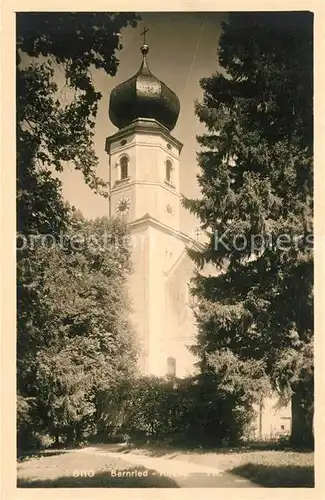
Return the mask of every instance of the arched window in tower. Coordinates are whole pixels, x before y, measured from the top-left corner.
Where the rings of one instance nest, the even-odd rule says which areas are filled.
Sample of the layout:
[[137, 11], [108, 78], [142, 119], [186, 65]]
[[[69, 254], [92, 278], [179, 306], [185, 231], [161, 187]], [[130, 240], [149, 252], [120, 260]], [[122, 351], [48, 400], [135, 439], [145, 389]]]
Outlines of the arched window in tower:
[[167, 159], [166, 162], [166, 175], [165, 177], [167, 182], [172, 183], [172, 174], [173, 166], [171, 160]]
[[128, 176], [128, 165], [129, 161], [127, 157], [125, 156], [123, 156], [120, 160], [120, 179], [122, 180], [127, 178]]
[[167, 376], [174, 377], [176, 376], [176, 359], [173, 357], [168, 357], [167, 360]]

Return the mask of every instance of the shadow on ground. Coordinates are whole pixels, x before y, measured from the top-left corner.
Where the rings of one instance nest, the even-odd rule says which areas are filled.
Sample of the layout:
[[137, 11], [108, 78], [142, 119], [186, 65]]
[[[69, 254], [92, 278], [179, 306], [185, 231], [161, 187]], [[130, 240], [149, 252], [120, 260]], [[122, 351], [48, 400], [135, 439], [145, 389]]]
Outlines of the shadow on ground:
[[263, 487], [297, 487], [314, 488], [314, 466], [270, 466], [259, 464], [248, 463], [246, 464], [227, 471], [228, 472], [249, 480]]
[[[170, 455], [169, 459], [180, 453], [185, 454], [190, 453], [205, 454], [210, 453], [223, 455], [236, 453], [241, 454], [254, 451], [273, 451], [294, 452], [296, 451], [302, 454], [304, 453], [308, 454], [314, 451], [311, 449], [302, 449], [296, 450], [291, 447], [287, 447], [275, 442], [258, 442], [245, 445], [210, 447], [180, 446], [170, 446], [155, 444], [149, 444], [142, 442], [135, 442], [131, 444], [115, 444], [107, 445], [112, 449], [110, 450], [125, 454], [137, 452], [137, 450], [141, 450], [141, 453], [153, 457], [162, 457], [166, 455]], [[105, 449], [105, 445], [95, 443], [91, 445], [98, 448]]]
[[[119, 470], [120, 475], [124, 473], [124, 477], [113, 476], [111, 471], [97, 473], [89, 477], [82, 477], [64, 476], [53, 479], [35, 480], [31, 478], [21, 478], [17, 480], [17, 487], [22, 488], [108, 488], [179, 488], [178, 484], [173, 479], [162, 476], [154, 470], [148, 470], [142, 467]], [[143, 476], [144, 473], [148, 475]]]
[[21, 454], [17, 457], [17, 462], [22, 462], [27, 461], [33, 458], [49, 457], [54, 456], [65, 454], [73, 450], [69, 449], [63, 449], [55, 450], [48, 449], [44, 450], [39, 450], [32, 452]]

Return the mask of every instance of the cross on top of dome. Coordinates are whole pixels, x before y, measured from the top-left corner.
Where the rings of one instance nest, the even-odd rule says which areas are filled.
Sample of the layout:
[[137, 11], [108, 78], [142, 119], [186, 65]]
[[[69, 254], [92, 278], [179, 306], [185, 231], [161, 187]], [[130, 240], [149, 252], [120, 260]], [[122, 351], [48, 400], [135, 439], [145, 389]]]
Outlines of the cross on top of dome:
[[144, 31], [140, 34], [143, 35], [143, 43], [145, 46], [146, 42], [146, 33], [150, 30], [144, 26]]
[[112, 123], [120, 129], [128, 125], [132, 122], [138, 119], [154, 119], [169, 130], [173, 129], [177, 121], [180, 109], [180, 104], [177, 95], [162, 82], [152, 74], [148, 66], [146, 57], [149, 51], [149, 48], [146, 42], [146, 35], [149, 29], [145, 27], [141, 34], [143, 37], [143, 43], [140, 50], [143, 56], [143, 60], [139, 70], [135, 75], [126, 81], [116, 86], [111, 92], [109, 106], [109, 116]]

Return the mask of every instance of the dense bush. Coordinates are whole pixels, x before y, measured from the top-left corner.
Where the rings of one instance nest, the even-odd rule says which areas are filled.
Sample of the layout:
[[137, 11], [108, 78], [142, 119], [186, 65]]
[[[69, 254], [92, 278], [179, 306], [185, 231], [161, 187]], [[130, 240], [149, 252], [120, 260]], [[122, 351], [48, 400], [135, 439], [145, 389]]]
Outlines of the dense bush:
[[100, 433], [98, 437], [102, 440], [104, 435], [108, 439], [122, 438], [127, 441], [155, 442], [167, 444], [212, 446], [236, 441], [242, 436], [254, 415], [251, 403], [244, 395], [237, 392], [230, 394], [223, 389], [218, 388], [217, 381], [213, 376], [182, 379], [164, 379], [153, 377], [142, 377], [131, 383], [124, 383], [115, 391], [101, 395]]

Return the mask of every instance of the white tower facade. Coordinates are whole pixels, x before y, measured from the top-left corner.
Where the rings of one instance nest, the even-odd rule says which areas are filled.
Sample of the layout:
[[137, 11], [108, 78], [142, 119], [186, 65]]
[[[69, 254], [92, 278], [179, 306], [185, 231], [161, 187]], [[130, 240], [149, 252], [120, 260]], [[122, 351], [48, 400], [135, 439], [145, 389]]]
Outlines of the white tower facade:
[[188, 348], [193, 342], [195, 335], [195, 323], [189, 301], [188, 286], [192, 275], [193, 265], [186, 252], [186, 246], [192, 244], [191, 239], [180, 231], [180, 157], [182, 145], [171, 133], [179, 114], [179, 102], [176, 95], [150, 72], [146, 59], [148, 47], [144, 44], [141, 49], [143, 56], [143, 63], [138, 73], [128, 81], [121, 84], [112, 91], [110, 99], [110, 119], [120, 129], [106, 140], [106, 150], [109, 156], [110, 210], [111, 217], [123, 217], [128, 224], [131, 238], [133, 272], [130, 279], [130, 291], [133, 309], [131, 318], [138, 337], [140, 349], [140, 366], [142, 373], [163, 376], [168, 373], [183, 376], [193, 371], [195, 359]]
[[179, 180], [180, 156], [182, 144], [170, 134], [168, 130], [156, 121], [138, 119], [106, 140], [106, 150], [110, 156], [110, 184], [111, 216], [116, 216], [121, 214], [120, 208], [121, 200], [127, 200], [129, 206], [125, 214], [129, 223], [133, 222], [147, 214], [176, 229], [179, 228], [180, 189]]

